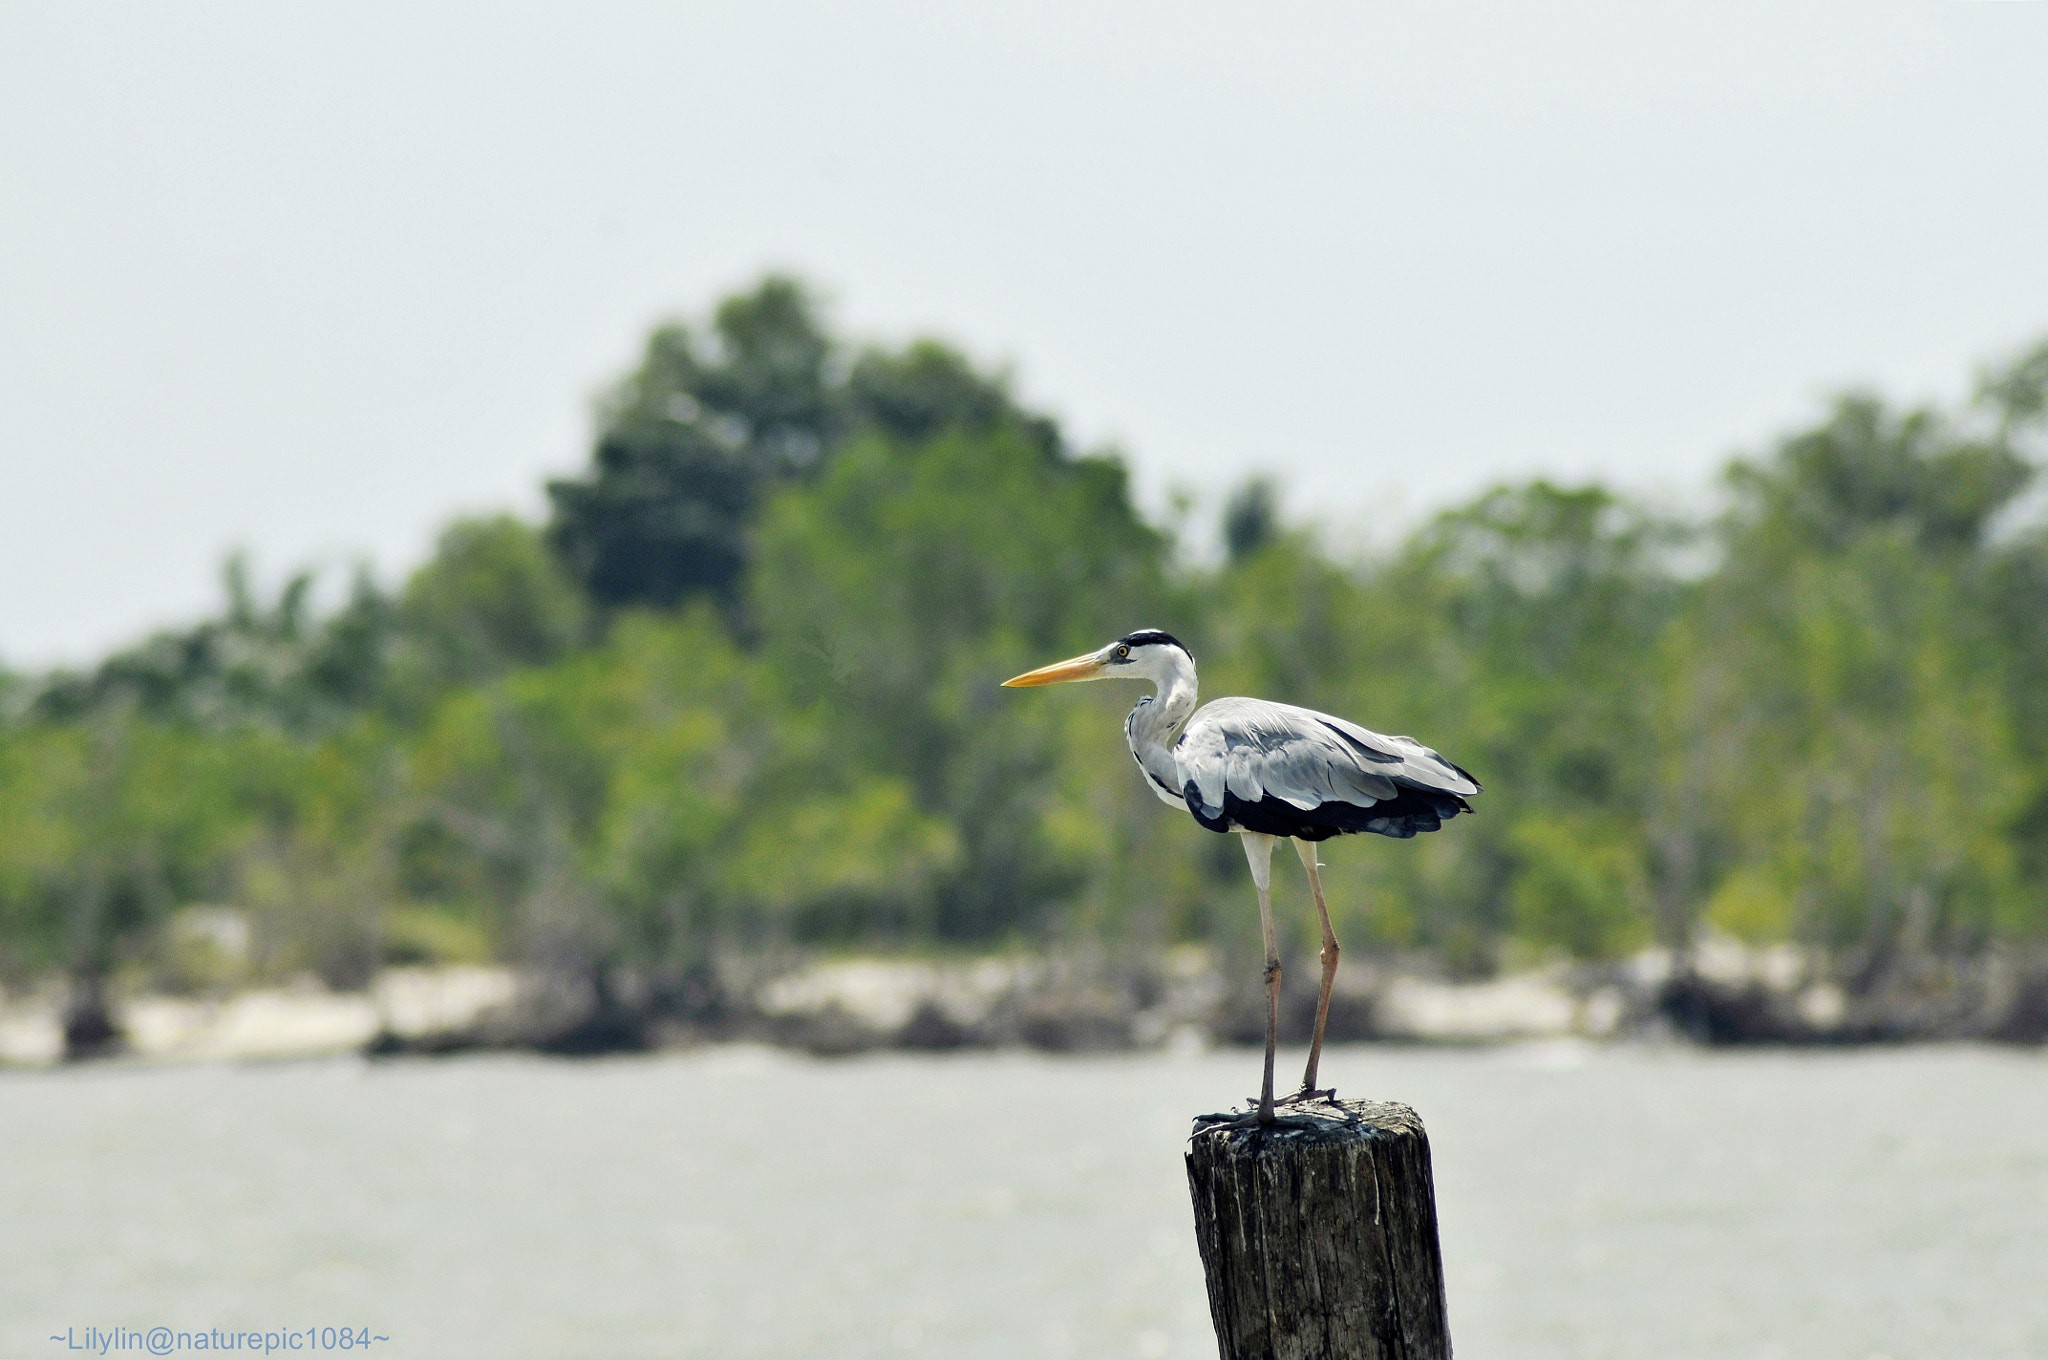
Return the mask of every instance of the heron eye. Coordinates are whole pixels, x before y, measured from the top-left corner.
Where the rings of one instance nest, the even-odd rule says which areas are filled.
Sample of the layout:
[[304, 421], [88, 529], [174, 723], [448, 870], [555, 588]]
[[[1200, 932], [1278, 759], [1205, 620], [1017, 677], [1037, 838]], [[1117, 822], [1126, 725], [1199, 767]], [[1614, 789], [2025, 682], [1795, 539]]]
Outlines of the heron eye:
[[1130, 648], [1127, 646], [1119, 646], [1117, 650], [1117, 656], [1120, 658], [1128, 658], [1130, 654]]

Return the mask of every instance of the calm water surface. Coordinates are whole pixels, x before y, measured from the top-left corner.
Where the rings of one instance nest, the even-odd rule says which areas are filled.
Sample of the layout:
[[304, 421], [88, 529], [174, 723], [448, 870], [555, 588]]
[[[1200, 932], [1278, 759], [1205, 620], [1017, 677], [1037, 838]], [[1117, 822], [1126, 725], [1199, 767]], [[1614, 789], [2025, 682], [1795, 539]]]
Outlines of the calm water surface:
[[[371, 1354], [424, 1357], [1213, 1357], [1180, 1157], [1190, 1114], [1221, 1106], [1255, 1085], [1255, 1053], [1062, 1060], [1028, 1055], [816, 1061], [751, 1048], [577, 1064], [529, 1058], [0, 1074], [0, 1357], [69, 1355], [49, 1334], [94, 1326], [267, 1329], [347, 1324], [391, 1336]], [[1421, 1110], [1433, 1137], [1454, 1339], [1464, 1357], [1941, 1358], [2048, 1356], [2048, 1056], [1960, 1047], [1846, 1054], [1715, 1055], [1676, 1050], [1547, 1046], [1466, 1052], [1339, 1048], [1325, 1066], [1345, 1094], [1403, 1099]]]

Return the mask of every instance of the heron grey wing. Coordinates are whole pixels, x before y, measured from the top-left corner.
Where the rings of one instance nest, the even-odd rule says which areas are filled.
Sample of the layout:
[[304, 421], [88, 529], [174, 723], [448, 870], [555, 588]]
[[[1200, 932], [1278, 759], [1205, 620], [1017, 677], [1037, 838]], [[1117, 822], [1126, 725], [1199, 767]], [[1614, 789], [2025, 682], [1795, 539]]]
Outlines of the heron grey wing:
[[1171, 750], [1178, 779], [1184, 791], [1192, 784], [1205, 815], [1213, 819], [1222, 813], [1226, 782], [1225, 771], [1226, 748], [1222, 729], [1208, 720], [1205, 708], [1196, 713]]
[[1396, 786], [1383, 770], [1372, 767], [1343, 735], [1330, 729], [1312, 711], [1250, 699], [1220, 699], [1196, 713], [1173, 752], [1183, 785], [1194, 782], [1206, 816], [1220, 816], [1226, 792], [1254, 804], [1270, 795], [1304, 811], [1333, 801], [1368, 807], [1397, 796]]
[[1471, 796], [1483, 792], [1478, 782], [1434, 750], [1408, 737], [1375, 733], [1347, 720], [1307, 709], [1293, 709], [1295, 713], [1303, 715], [1323, 725], [1348, 744], [1359, 749], [1381, 772], [1421, 787], [1459, 796]]

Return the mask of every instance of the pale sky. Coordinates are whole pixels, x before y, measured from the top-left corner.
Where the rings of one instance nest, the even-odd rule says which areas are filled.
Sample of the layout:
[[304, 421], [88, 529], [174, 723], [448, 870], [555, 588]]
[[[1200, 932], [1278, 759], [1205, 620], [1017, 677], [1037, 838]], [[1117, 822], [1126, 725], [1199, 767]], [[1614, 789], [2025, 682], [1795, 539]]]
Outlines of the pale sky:
[[1061, 414], [1079, 438], [1122, 445], [1153, 508], [1178, 484], [1215, 497], [1248, 471], [1270, 469], [1339, 542], [1368, 542], [1502, 478], [1602, 476], [1669, 500], [1702, 494], [1723, 458], [1815, 413], [1824, 392], [1861, 381], [1916, 399], [1962, 393], [1975, 368], [2048, 330], [2048, 4], [1312, 5], [747, 3], [726, 5], [0, 4], [0, 660], [19, 667], [74, 661], [216, 606], [222, 555], [246, 546], [263, 572], [368, 557], [388, 579], [417, 562], [449, 515], [503, 507], [539, 513], [541, 479], [583, 463], [591, 394], [630, 364], [648, 325], [783, 266], [824, 287], [843, 330], [887, 339], [933, 330], [1016, 370], [1026, 397]]

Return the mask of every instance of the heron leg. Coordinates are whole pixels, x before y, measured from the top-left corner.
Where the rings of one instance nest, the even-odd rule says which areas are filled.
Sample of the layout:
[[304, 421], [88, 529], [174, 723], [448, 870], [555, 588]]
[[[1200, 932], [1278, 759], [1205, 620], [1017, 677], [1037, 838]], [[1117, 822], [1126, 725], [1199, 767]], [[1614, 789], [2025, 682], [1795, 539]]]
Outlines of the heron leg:
[[1338, 961], [1341, 952], [1330, 921], [1319, 876], [1316, 847], [1313, 842], [1297, 838], [1293, 843], [1307, 873], [1322, 933], [1320, 959], [1322, 971], [1312, 1042], [1303, 1084], [1303, 1095], [1315, 1093], [1320, 1056]]
[[1277, 949], [1270, 898], [1270, 859], [1277, 837], [1248, 831], [1242, 838], [1259, 899], [1262, 933], [1266, 957], [1264, 977], [1267, 989], [1267, 1024], [1262, 1087], [1258, 1113], [1259, 1123], [1269, 1124], [1274, 1121], [1274, 1071], [1277, 1040], [1277, 1015], [1281, 976], [1281, 965]]

